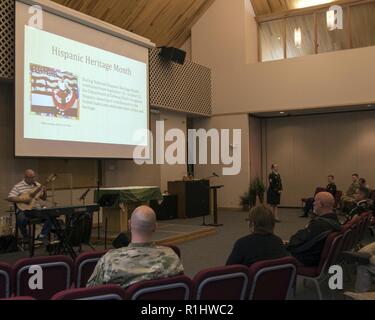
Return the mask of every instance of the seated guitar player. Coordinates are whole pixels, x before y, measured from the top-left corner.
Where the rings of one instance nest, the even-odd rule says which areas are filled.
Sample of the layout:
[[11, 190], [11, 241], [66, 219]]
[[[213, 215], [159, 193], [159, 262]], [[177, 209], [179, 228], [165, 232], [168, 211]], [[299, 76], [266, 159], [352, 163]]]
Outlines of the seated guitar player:
[[[10, 192], [7, 199], [10, 203], [11, 202], [15, 203], [16, 207], [16, 223], [22, 234], [24, 242], [28, 243], [30, 236], [27, 229], [28, 219], [28, 212], [32, 209], [38, 209], [43, 207], [41, 201], [45, 201], [47, 197], [46, 188], [41, 186], [42, 185], [35, 180], [35, 172], [30, 169], [25, 171], [23, 180], [15, 185]], [[48, 236], [50, 232], [52, 226], [51, 221], [48, 219], [44, 222], [42, 230], [40, 234], [37, 239], [43, 242], [43, 244], [48, 244]], [[25, 204], [28, 205], [32, 204], [32, 208], [28, 210], [22, 210], [18, 207]], [[38, 187], [42, 188], [41, 189], [39, 194], [33, 202], [33, 194]], [[25, 194], [29, 194], [29, 196], [25, 196]]]

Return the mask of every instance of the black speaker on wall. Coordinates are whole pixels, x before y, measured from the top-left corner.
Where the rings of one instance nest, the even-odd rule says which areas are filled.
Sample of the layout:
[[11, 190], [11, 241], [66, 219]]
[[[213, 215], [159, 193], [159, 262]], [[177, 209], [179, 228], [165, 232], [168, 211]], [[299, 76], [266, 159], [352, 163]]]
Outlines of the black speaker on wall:
[[172, 47], [168, 47], [164, 46], [165, 47], [161, 47], [161, 51], [160, 51], [159, 55], [165, 59], [183, 65], [185, 61], [186, 56], [186, 52], [177, 48]]

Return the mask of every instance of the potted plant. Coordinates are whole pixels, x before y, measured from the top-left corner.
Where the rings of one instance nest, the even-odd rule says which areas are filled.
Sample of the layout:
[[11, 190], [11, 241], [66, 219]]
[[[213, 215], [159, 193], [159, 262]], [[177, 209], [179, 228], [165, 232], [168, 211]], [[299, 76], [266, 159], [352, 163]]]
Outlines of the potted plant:
[[242, 211], [248, 211], [250, 207], [250, 200], [249, 191], [245, 192], [240, 198], [240, 204], [242, 208]]
[[255, 206], [256, 206], [258, 199], [261, 204], [265, 203], [264, 202], [264, 199], [265, 187], [263, 183], [260, 178], [255, 178], [251, 183], [247, 192], [243, 194], [240, 198], [240, 203], [242, 207], [243, 211], [247, 211], [251, 208]]

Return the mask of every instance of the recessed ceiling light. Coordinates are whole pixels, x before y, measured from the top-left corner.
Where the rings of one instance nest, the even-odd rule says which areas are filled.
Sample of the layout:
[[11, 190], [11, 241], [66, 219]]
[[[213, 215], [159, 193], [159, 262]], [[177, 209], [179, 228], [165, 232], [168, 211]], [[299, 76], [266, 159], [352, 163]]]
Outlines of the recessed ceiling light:
[[286, 113], [282, 111], [283, 112], [280, 112], [281, 115], [285, 115]]
[[372, 107], [374, 105], [369, 104], [368, 107]]

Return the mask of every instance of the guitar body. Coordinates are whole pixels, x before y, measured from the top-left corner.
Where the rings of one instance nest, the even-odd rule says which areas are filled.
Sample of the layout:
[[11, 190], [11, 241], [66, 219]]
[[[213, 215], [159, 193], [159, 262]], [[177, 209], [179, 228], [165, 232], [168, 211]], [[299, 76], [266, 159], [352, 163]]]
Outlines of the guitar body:
[[30, 203], [17, 203], [17, 206], [19, 210], [23, 211], [27, 211], [32, 210], [35, 206], [37, 202], [43, 194], [43, 191], [39, 191], [39, 192], [35, 194], [36, 191], [38, 191], [39, 187], [34, 188], [36, 189], [24, 193], [19, 196], [20, 199], [23, 200], [31, 199]]
[[[38, 186], [31, 190], [22, 194], [18, 197], [18, 198], [22, 201], [17, 203], [17, 206], [19, 210], [24, 211], [29, 211], [33, 209], [36, 205], [37, 202], [44, 193], [43, 189], [51, 183], [55, 181], [57, 177], [55, 174], [51, 174], [43, 185]], [[22, 200], [29, 200], [30, 198], [30, 203], [23, 203]]]

